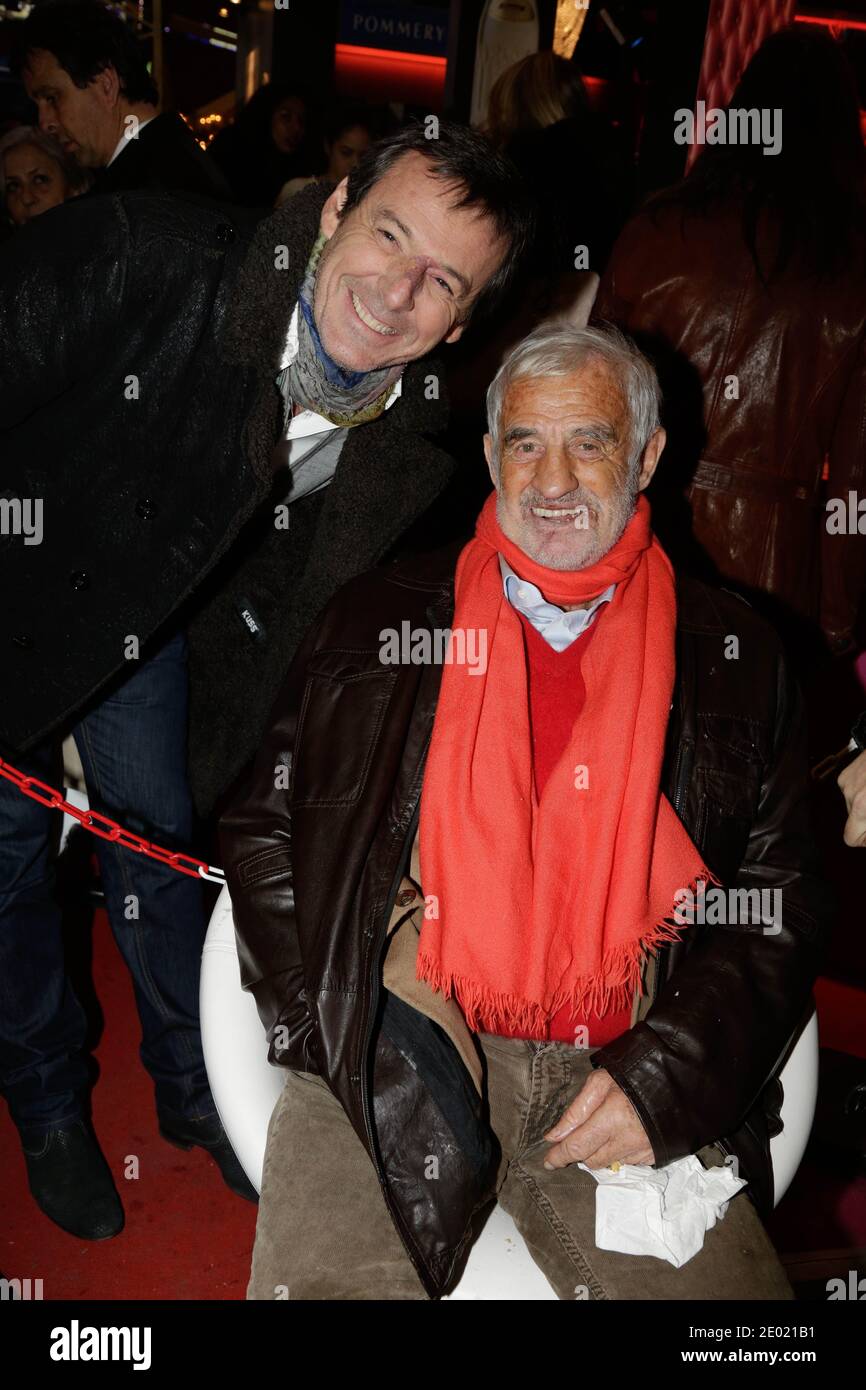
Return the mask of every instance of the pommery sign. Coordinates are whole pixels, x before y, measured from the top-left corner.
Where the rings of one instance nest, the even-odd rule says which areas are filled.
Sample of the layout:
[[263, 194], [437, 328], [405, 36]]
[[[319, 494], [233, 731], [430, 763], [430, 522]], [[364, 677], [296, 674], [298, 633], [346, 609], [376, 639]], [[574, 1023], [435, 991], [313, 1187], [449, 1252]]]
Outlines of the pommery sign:
[[425, 5], [380, 2], [375, 4], [369, 0], [343, 0], [340, 16], [339, 43], [447, 57], [448, 9]]

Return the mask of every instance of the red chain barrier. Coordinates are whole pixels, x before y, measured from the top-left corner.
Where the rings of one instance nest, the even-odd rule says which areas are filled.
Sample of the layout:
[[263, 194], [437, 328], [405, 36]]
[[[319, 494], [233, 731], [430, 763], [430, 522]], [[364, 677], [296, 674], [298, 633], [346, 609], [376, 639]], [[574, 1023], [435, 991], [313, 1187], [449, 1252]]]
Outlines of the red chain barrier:
[[0, 774], [26, 796], [49, 808], [58, 809], [71, 816], [93, 834], [153, 859], [186, 875], [224, 884], [225, 878], [223, 871], [192, 856], [163, 848], [126, 829], [104, 814], [91, 810], [82, 810], [66, 800], [60, 792], [33, 776], [27, 776], [0, 758]]

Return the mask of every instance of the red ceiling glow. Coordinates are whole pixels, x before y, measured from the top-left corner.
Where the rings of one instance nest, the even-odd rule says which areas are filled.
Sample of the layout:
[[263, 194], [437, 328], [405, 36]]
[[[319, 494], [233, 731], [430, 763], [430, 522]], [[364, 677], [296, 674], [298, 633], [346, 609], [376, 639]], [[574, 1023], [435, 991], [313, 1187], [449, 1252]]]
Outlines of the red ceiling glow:
[[341, 95], [361, 97], [372, 102], [401, 101], [417, 105], [429, 105], [433, 111], [441, 108], [444, 92], [447, 62], [444, 57], [342, 44], [335, 45], [335, 74]]

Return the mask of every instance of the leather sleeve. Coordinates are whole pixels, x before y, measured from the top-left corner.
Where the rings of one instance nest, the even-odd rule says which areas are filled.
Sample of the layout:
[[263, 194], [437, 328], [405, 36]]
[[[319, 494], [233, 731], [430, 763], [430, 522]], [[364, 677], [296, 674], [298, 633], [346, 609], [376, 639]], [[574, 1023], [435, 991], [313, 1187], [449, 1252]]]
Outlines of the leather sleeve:
[[760, 921], [740, 925], [687, 927], [701, 934], [662, 989], [642, 1022], [592, 1055], [592, 1065], [606, 1068], [638, 1112], [654, 1151], [656, 1165], [662, 1166], [735, 1132], [773, 1075], [806, 1008], [821, 959], [833, 909], [829, 891], [816, 871], [814, 844], [809, 827], [804, 713], [801, 698], [779, 655], [777, 667], [775, 737], [771, 764], [764, 768], [757, 815], [752, 823], [747, 849], [734, 887], [781, 889], [781, 922], [766, 929]]
[[117, 199], [83, 198], [36, 218], [33, 223], [15, 233], [0, 251], [0, 431], [10, 430], [27, 420], [33, 413], [75, 387], [93, 360], [100, 360], [107, 342], [121, 342], [123, 302], [129, 263], [130, 242], [125, 216]]
[[[822, 630], [832, 646], [851, 640], [866, 586], [866, 516], [856, 515], [865, 533], [834, 534], [827, 529], [828, 514], [821, 515], [821, 585], [820, 618]], [[849, 491], [855, 491], [857, 503], [866, 496], [866, 338], [860, 342], [856, 361], [845, 394], [829, 452], [829, 470], [826, 493], [827, 499], [842, 499], [847, 513]]]
[[242, 986], [253, 994], [270, 1046], [269, 1061], [315, 1072], [318, 1068], [311, 1052], [313, 1023], [304, 995], [304, 971], [296, 924], [292, 860], [290, 791], [297, 721], [305, 683], [306, 664], [313, 648], [317, 629], [312, 629], [298, 651], [271, 713], [270, 721], [257, 756], [219, 822], [219, 843], [233, 910]]

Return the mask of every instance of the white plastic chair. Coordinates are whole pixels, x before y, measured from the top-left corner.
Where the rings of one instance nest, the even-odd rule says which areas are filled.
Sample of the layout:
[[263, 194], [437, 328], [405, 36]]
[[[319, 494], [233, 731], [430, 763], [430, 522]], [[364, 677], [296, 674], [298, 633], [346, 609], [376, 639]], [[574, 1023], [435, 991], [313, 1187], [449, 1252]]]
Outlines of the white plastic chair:
[[[252, 994], [241, 988], [230, 896], [224, 887], [214, 909], [203, 949], [200, 1001], [203, 1048], [210, 1085], [224, 1128], [241, 1164], [256, 1190], [260, 1190], [268, 1123], [284, 1082], [284, 1072], [268, 1063], [263, 1031]], [[456, 1300], [511, 1301], [556, 1300], [555, 1293], [532, 1258], [511, 1217], [497, 1204], [472, 1248], [461, 1279], [449, 1297]], [[814, 1011], [792, 1047], [781, 1071], [784, 1097], [781, 1113], [785, 1129], [770, 1140], [777, 1204], [787, 1189], [803, 1157], [815, 1113], [818, 1079], [818, 1021]]]

